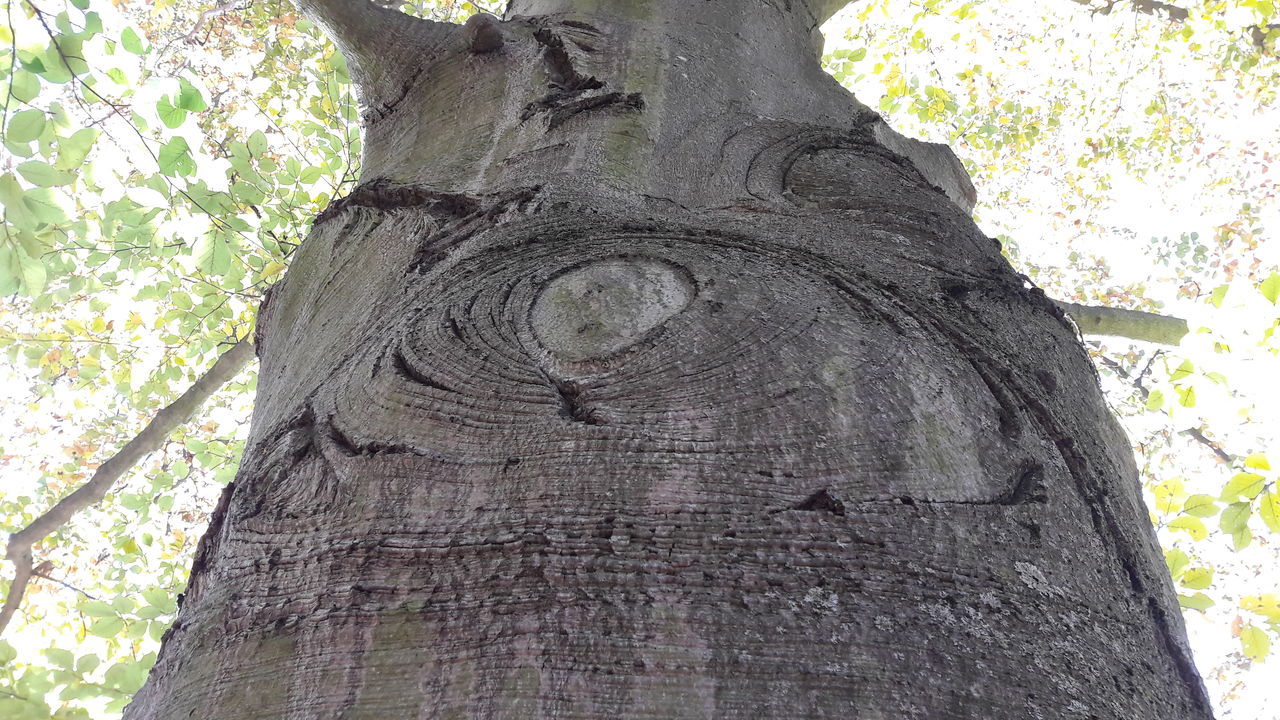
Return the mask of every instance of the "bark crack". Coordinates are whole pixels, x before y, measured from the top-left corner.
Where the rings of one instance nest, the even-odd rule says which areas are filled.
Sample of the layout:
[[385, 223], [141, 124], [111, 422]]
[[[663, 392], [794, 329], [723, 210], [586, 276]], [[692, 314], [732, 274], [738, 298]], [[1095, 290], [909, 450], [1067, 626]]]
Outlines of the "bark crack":
[[588, 405], [584, 397], [585, 390], [581, 384], [571, 381], [554, 378], [549, 378], [555, 390], [560, 401], [560, 414], [571, 421], [591, 425], [604, 425], [605, 423], [598, 415], [594, 409]]
[[[549, 79], [550, 93], [525, 107], [521, 116], [523, 122], [545, 112], [548, 116], [548, 131], [556, 129], [573, 117], [585, 112], [608, 107], [638, 111], [643, 109], [644, 103], [641, 93], [614, 91], [598, 94], [588, 94], [606, 88], [606, 83], [595, 76], [579, 72], [565, 44], [565, 39], [549, 28], [543, 27], [534, 32], [534, 39], [544, 47], [542, 58]], [[600, 33], [598, 29], [586, 23], [566, 21], [563, 25], [595, 35]], [[585, 52], [595, 52], [596, 46], [570, 37], [571, 42]]]
[[354, 188], [350, 194], [334, 201], [315, 218], [314, 225], [319, 225], [340, 215], [347, 210], [360, 207], [386, 211], [408, 208], [420, 208], [433, 215], [456, 219], [476, 213], [482, 208], [481, 197], [467, 194], [443, 192], [417, 185], [399, 185], [383, 179], [378, 179]]
[[810, 495], [802, 501], [792, 506], [791, 510], [810, 512], [825, 512], [842, 517], [847, 513], [844, 503], [832, 495], [826, 488], [817, 491]]

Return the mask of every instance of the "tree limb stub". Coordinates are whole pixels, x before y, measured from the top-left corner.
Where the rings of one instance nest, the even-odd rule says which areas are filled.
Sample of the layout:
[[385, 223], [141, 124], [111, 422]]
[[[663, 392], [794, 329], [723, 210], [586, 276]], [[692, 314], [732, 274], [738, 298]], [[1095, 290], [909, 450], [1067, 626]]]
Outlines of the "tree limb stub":
[[375, 4], [369, 0], [293, 0], [299, 10], [322, 27], [346, 57], [363, 101], [370, 105], [392, 96], [400, 89], [406, 77], [412, 77], [423, 50], [422, 37], [437, 35], [443, 38], [461, 31], [460, 26], [417, 18], [402, 12]]
[[159, 411], [144, 429], [115, 454], [99, 466], [90, 479], [24, 528], [10, 536], [5, 556], [15, 565], [15, 574], [0, 612], [0, 634], [4, 630], [19, 607], [27, 585], [34, 573], [32, 550], [33, 546], [64, 525], [78, 512], [99, 502], [121, 476], [147, 455], [161, 447], [168, 435], [191, 418], [205, 401], [240, 372], [254, 358], [254, 347], [248, 339], [238, 342], [218, 358], [208, 371], [174, 402]]
[[1055, 304], [1070, 316], [1083, 334], [1122, 337], [1147, 342], [1175, 346], [1179, 345], [1189, 330], [1188, 322], [1180, 318], [1133, 310], [1084, 305], [1054, 300]]

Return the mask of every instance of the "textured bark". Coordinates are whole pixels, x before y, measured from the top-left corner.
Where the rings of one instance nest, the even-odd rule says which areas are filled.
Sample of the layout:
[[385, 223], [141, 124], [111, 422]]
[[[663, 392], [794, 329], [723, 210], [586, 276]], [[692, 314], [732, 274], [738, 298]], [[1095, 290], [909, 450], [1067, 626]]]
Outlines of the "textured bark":
[[260, 391], [249, 450], [201, 545], [178, 620], [128, 718], [1201, 718], [1211, 716], [1140, 494], [1129, 446], [1104, 404], [1087, 358], [1059, 309], [1020, 279], [970, 220], [949, 152], [899, 137], [821, 71], [814, 53], [816, 20], [839, 2], [525, 0], [487, 28], [454, 28], [423, 44], [399, 98], [365, 95], [372, 104], [363, 187], [323, 215], [262, 312]]

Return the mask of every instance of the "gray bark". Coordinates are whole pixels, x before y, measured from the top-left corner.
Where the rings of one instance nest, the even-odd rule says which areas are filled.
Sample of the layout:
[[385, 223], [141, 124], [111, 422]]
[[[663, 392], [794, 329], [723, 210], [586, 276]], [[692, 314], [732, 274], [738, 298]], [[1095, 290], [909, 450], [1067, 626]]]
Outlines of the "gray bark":
[[179, 617], [127, 718], [1210, 718], [1208, 703], [1187, 649], [1180, 615], [1142, 503], [1130, 448], [1103, 402], [1087, 357], [1059, 309], [1020, 279], [974, 225], [936, 147], [918, 165], [873, 114], [822, 72], [813, 49], [817, 21], [840, 2], [516, 0], [504, 20], [390, 36], [421, 45], [385, 49], [403, 59], [400, 95], [368, 87], [365, 174], [359, 189], [324, 212], [261, 312], [259, 395], [248, 452], [200, 547]]
[[1190, 330], [1187, 321], [1181, 318], [1134, 310], [1083, 305], [1055, 300], [1056, 305], [1070, 316], [1083, 334], [1090, 335], [1121, 337], [1142, 341], [1175, 346], [1179, 345]]

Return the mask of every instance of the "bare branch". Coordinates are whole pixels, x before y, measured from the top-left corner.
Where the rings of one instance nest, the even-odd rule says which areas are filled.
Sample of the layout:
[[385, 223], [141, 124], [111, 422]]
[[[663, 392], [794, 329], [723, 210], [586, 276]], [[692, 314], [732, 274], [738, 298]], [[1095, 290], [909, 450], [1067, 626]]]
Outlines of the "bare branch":
[[209, 370], [175, 401], [159, 411], [144, 429], [115, 454], [99, 466], [90, 479], [24, 528], [10, 536], [6, 556], [15, 566], [15, 574], [0, 612], [0, 634], [5, 629], [19, 607], [27, 585], [34, 573], [32, 548], [51, 533], [64, 525], [78, 512], [99, 502], [122, 475], [148, 454], [160, 448], [170, 433], [190, 419], [204, 402], [243, 369], [253, 357], [254, 349], [250, 340], [242, 340], [218, 358]]
[[180, 39], [186, 44], [194, 44], [198, 42], [196, 37], [203, 28], [210, 20], [232, 11], [246, 9], [252, 4], [253, 0], [228, 0], [204, 11], [200, 14], [191, 30]]
[[1070, 316], [1083, 334], [1122, 337], [1141, 341], [1174, 346], [1178, 346], [1190, 329], [1185, 319], [1146, 312], [1123, 309], [1083, 305], [1054, 300], [1055, 304]]
[[1207, 437], [1200, 428], [1193, 427], [1181, 431], [1181, 433], [1195, 440], [1210, 450], [1217, 460], [1226, 465], [1230, 465], [1233, 460], [1232, 456], [1223, 449], [1218, 443]]

